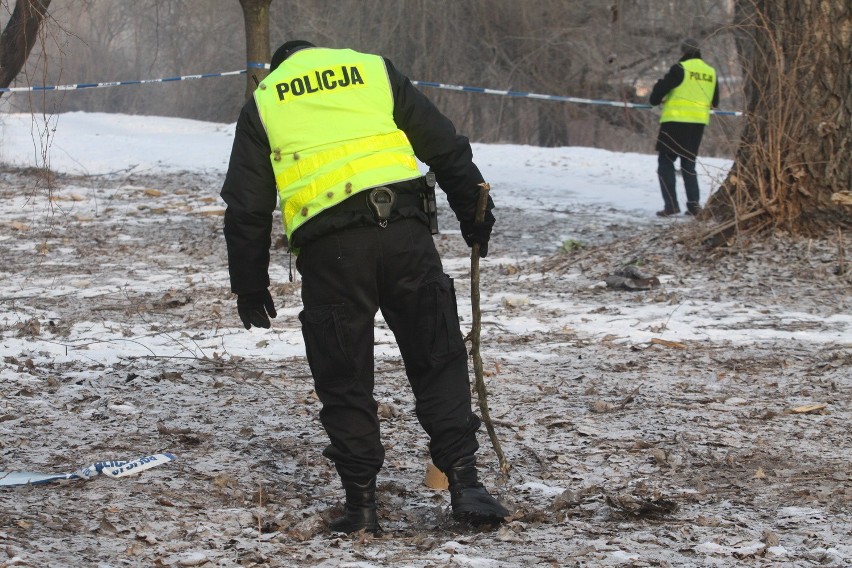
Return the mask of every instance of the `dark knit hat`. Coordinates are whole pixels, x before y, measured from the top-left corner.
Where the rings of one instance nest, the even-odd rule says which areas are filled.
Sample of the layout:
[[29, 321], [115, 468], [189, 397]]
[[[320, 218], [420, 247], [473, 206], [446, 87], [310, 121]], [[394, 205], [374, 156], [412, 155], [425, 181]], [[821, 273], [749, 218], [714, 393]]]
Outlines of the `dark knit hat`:
[[275, 70], [278, 66], [292, 54], [300, 49], [308, 47], [315, 47], [315, 45], [310, 42], [303, 40], [292, 40], [284, 43], [274, 53], [271, 60], [271, 70]]
[[693, 38], [686, 38], [682, 40], [680, 47], [682, 54], [686, 54], [695, 53], [700, 51], [700, 46], [699, 41]]

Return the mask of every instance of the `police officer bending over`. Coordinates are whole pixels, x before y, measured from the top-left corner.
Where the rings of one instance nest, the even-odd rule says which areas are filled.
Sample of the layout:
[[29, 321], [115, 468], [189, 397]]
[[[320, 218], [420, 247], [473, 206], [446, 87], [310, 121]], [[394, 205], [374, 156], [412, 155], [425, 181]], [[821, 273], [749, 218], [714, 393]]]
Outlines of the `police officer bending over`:
[[273, 55], [270, 73], [241, 111], [222, 195], [226, 203], [225, 228], [231, 285], [244, 326], [270, 327], [269, 317], [276, 317], [268, 271], [273, 211], [278, 197], [289, 246], [297, 255], [297, 269], [301, 275], [303, 309], [299, 316], [315, 388], [323, 407], [319, 414], [330, 441], [323, 454], [334, 463], [346, 493], [344, 517], [331, 522], [335, 532], [380, 531], [376, 510], [376, 477], [384, 461], [374, 389], [374, 318], [379, 308], [395, 336], [414, 395], [417, 418], [428, 435], [432, 461], [449, 479], [453, 516], [472, 522], [500, 522], [510, 513], [479, 483], [475, 457], [480, 419], [472, 412], [466, 351], [458, 319], [453, 281], [444, 273], [422, 205], [422, 193], [427, 190], [414, 156], [430, 167], [457, 217], [467, 245], [478, 243], [485, 258], [494, 219], [490, 200], [485, 222], [474, 221], [482, 175], [473, 161], [468, 138], [457, 134], [452, 123], [385, 58], [345, 49], [328, 49], [298, 39], [284, 43]]

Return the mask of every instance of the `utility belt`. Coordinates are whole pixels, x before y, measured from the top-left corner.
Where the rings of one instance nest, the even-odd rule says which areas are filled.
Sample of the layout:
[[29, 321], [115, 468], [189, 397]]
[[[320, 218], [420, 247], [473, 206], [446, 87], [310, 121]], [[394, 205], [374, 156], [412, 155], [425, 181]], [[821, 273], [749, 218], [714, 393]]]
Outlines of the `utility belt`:
[[295, 230], [288, 244], [292, 250], [298, 250], [307, 244], [330, 233], [349, 227], [360, 226], [374, 222], [385, 228], [389, 221], [399, 218], [418, 218], [427, 223], [432, 234], [437, 234], [438, 230], [435, 197], [435, 177], [431, 171], [422, 177], [361, 191], [328, 209], [323, 211]]
[[[336, 212], [369, 210], [376, 221], [381, 227], [386, 227], [394, 212], [404, 208], [410, 209], [415, 208], [426, 214], [432, 234], [437, 234], [437, 211], [435, 197], [435, 180], [434, 175], [430, 170], [425, 177], [407, 182], [401, 182], [394, 187], [390, 186], [380, 186], [360, 192], [346, 199], [334, 207]], [[398, 187], [404, 185], [409, 186], [404, 190]]]

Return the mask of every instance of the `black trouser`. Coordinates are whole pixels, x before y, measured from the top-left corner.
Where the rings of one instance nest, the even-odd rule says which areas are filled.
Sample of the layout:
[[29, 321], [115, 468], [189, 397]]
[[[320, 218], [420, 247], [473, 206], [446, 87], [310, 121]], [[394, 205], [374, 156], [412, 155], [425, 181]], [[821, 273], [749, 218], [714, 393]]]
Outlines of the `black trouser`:
[[658, 153], [658, 167], [657, 171], [665, 209], [671, 211], [679, 211], [676, 189], [676, 179], [674, 163], [679, 157], [688, 210], [693, 211], [699, 207], [700, 195], [696, 169], [696, 158], [703, 134], [704, 124], [676, 123], [669, 122], [661, 125], [656, 145]]
[[[678, 157], [676, 153], [669, 151], [661, 151], [658, 155], [658, 173], [665, 210], [679, 211], [676, 189], [676, 176], [674, 162]], [[699, 205], [700, 195], [697, 178], [695, 157], [680, 155], [680, 163], [687, 203], [687, 208], [691, 210]]]
[[377, 404], [373, 396], [374, 380], [374, 318], [379, 308], [395, 336], [414, 395], [416, 416], [430, 438], [430, 452], [434, 465], [445, 471], [459, 457], [474, 454], [478, 448], [476, 433], [481, 421], [472, 413], [466, 350], [459, 324], [452, 280], [445, 273], [428, 227], [418, 219], [399, 219], [382, 228], [377, 226], [346, 228], [303, 245], [296, 264], [302, 276], [302, 297], [304, 308], [300, 315], [307, 356], [322, 409], [319, 416], [331, 442], [323, 454], [333, 461], [342, 480], [364, 481], [376, 475], [383, 464], [385, 452], [380, 437]]

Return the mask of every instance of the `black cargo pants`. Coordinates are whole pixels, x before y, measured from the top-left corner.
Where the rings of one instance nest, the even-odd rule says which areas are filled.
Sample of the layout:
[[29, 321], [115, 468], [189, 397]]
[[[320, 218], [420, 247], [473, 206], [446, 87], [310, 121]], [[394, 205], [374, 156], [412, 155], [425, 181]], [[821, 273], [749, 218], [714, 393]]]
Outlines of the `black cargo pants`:
[[429, 447], [433, 463], [444, 472], [457, 458], [477, 452], [476, 432], [481, 420], [472, 412], [466, 349], [461, 335], [452, 279], [445, 275], [429, 229], [419, 219], [397, 219], [384, 227], [374, 226], [343, 229], [302, 246], [297, 265], [302, 277], [303, 310], [300, 315], [308, 360], [322, 408], [319, 416], [331, 442], [323, 454], [333, 461], [342, 480], [363, 481], [374, 477], [383, 465], [385, 453], [381, 440], [374, 389], [374, 318], [379, 309], [397, 341], [414, 397], [417, 418], [430, 438]]

